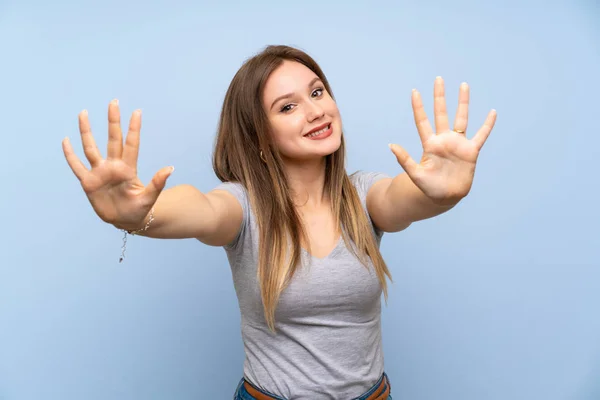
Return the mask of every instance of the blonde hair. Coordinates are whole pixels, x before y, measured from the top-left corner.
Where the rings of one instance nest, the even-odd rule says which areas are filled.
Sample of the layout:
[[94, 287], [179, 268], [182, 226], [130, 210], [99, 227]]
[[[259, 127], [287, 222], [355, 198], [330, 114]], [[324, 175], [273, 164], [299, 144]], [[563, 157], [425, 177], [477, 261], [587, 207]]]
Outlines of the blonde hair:
[[[227, 91], [222, 108], [213, 156], [213, 168], [218, 178], [223, 182], [239, 182], [246, 188], [259, 228], [258, 278], [266, 322], [271, 330], [275, 331], [275, 312], [280, 295], [290, 282], [301, 259], [301, 241], [309, 243], [300, 217], [293, 202], [290, 187], [285, 175], [282, 160], [271, 140], [269, 121], [262, 102], [264, 88], [268, 78], [285, 60], [299, 62], [311, 70], [320, 78], [329, 94], [333, 97], [328, 81], [318, 64], [306, 52], [287, 46], [269, 46], [245, 62], [235, 75]], [[370, 257], [387, 301], [387, 287], [386, 276], [391, 280], [391, 275], [381, 255], [367, 216], [362, 206], [357, 192], [345, 170], [345, 145], [343, 136], [338, 150], [326, 157], [325, 192], [329, 197], [336, 226], [341, 227], [344, 242], [366, 268]], [[350, 242], [356, 246], [356, 253]]]

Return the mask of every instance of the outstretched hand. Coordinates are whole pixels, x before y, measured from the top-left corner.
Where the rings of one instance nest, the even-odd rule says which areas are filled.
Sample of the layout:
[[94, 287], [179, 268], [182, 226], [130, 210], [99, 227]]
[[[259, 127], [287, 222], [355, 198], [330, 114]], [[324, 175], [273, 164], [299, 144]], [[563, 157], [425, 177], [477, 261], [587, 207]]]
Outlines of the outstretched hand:
[[491, 110], [482, 126], [471, 140], [466, 135], [468, 117], [469, 95], [469, 86], [464, 82], [460, 87], [459, 102], [453, 129], [450, 129], [446, 107], [443, 78], [439, 77], [435, 80], [434, 89], [434, 114], [436, 131], [434, 132], [424, 109], [420, 93], [414, 89], [412, 95], [412, 104], [416, 126], [422, 142], [423, 152], [420, 162], [416, 163], [401, 146], [395, 144], [389, 145], [399, 163], [416, 186], [435, 203], [441, 205], [454, 205], [468, 194], [471, 188], [474, 176], [476, 164], [480, 151], [492, 130], [496, 119], [496, 110]]
[[94, 210], [103, 221], [124, 229], [137, 229], [142, 227], [145, 219], [164, 187], [167, 179], [173, 171], [172, 167], [164, 167], [156, 173], [149, 184], [145, 187], [138, 177], [137, 170], [141, 123], [141, 113], [138, 109], [133, 114], [130, 120], [128, 133], [124, 144], [120, 121], [120, 112], [116, 99], [109, 104], [108, 115], [108, 140], [107, 159], [103, 158], [95, 142], [90, 126], [87, 111], [82, 111], [79, 115], [79, 127], [84, 153], [92, 169], [87, 168], [74, 152], [68, 137], [64, 139], [62, 145], [66, 160], [74, 174], [78, 179]]

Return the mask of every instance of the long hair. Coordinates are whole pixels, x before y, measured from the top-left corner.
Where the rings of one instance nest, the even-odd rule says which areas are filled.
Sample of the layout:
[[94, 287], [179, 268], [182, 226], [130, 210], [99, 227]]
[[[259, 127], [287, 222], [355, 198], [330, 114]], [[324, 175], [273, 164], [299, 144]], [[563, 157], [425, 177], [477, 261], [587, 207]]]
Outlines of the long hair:
[[[286, 60], [298, 62], [310, 69], [320, 78], [329, 94], [334, 97], [324, 73], [314, 59], [301, 50], [286, 46], [269, 46], [245, 62], [235, 75], [226, 93], [222, 108], [212, 161], [214, 171], [221, 182], [239, 182], [246, 188], [259, 229], [259, 250], [257, 275], [266, 321], [271, 330], [275, 331], [275, 311], [281, 294], [290, 282], [301, 259], [301, 240], [308, 244], [306, 232], [294, 203], [282, 160], [270, 137], [270, 124], [262, 102], [265, 84], [270, 75]], [[341, 229], [344, 242], [366, 268], [371, 260], [387, 301], [387, 287], [386, 276], [391, 280], [391, 275], [382, 257], [356, 190], [345, 170], [345, 145], [343, 136], [338, 150], [326, 157], [326, 165], [324, 193], [330, 198], [335, 224]]]

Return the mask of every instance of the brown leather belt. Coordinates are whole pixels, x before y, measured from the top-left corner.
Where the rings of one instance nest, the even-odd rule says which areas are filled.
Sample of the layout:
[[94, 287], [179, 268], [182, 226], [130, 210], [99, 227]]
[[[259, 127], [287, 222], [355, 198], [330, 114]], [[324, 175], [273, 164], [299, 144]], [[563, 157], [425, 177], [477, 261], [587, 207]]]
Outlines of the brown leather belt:
[[[384, 376], [380, 383], [375, 390], [366, 400], [387, 400], [390, 393], [390, 386], [386, 376]], [[277, 399], [269, 395], [263, 393], [254, 388], [248, 381], [244, 381], [244, 386], [247, 392], [257, 400], [275, 400]]]

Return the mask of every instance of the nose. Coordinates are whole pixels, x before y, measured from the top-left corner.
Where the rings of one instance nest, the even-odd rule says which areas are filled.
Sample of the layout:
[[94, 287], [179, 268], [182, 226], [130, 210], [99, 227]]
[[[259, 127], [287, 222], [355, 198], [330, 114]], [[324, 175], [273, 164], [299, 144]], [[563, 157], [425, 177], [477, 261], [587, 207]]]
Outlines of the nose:
[[308, 103], [307, 116], [308, 123], [316, 120], [324, 116], [324, 112], [323, 108], [319, 106], [316, 102], [313, 101]]

